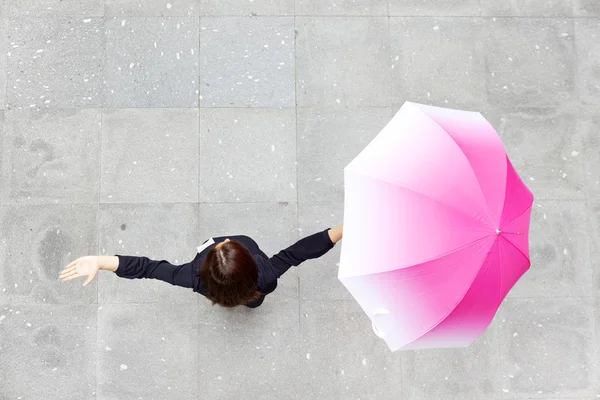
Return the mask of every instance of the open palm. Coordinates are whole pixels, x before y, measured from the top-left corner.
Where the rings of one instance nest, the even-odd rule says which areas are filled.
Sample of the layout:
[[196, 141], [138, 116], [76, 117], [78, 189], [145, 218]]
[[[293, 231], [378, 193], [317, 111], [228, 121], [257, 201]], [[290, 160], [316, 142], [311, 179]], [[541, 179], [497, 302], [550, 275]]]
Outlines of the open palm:
[[80, 257], [69, 264], [60, 272], [59, 277], [64, 282], [81, 277], [87, 277], [83, 284], [84, 287], [89, 284], [96, 276], [100, 267], [98, 257], [94, 256], [86, 256], [84, 257]]

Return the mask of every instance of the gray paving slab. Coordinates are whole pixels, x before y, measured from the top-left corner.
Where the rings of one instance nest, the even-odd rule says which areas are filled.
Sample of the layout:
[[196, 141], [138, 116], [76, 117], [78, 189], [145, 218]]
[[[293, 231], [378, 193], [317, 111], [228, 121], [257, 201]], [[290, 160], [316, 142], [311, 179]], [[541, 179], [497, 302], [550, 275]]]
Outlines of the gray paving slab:
[[370, 320], [354, 300], [307, 300], [300, 303], [300, 360], [301, 378], [305, 385], [302, 398], [332, 399], [365, 398], [390, 400], [402, 398], [403, 379], [402, 374], [402, 356], [398, 353], [391, 353], [386, 344], [372, 333]]
[[485, 103], [486, 92], [485, 87], [486, 68], [484, 60], [484, 52], [482, 39], [487, 21], [477, 18], [425, 18], [391, 18], [390, 23], [390, 32], [392, 43], [391, 55], [392, 59], [391, 73], [393, 89], [393, 104], [399, 106], [408, 101], [438, 105], [444, 107], [477, 110]]
[[103, 19], [96, 17], [34, 17], [11, 19], [8, 27], [7, 78], [7, 103], [13, 108], [55, 108], [100, 107], [102, 103], [102, 93]]
[[537, 199], [586, 199], [586, 165], [585, 154], [587, 146], [585, 142], [585, 133], [581, 126], [581, 114], [578, 103], [570, 103], [557, 108], [530, 108], [492, 107], [483, 113], [502, 138], [509, 158]]
[[510, 293], [508, 297], [549, 297], [580, 297], [593, 295], [593, 267], [589, 253], [591, 228], [589, 222], [589, 211], [584, 201], [551, 201], [537, 200], [533, 209], [530, 236], [530, 255], [532, 265]]
[[[0, 145], [3, 149], [4, 145], [4, 110], [0, 109]], [[5, 200], [4, 202], [0, 196], [0, 204], [5, 204]], [[2, 165], [2, 156], [0, 152], [0, 165]]]
[[[198, 245], [198, 205], [191, 203], [180, 203], [176, 204], [106, 204], [101, 206], [99, 219], [100, 255], [132, 255], [143, 256], [156, 260], [166, 260], [176, 266], [192, 261], [197, 254], [196, 249]], [[162, 281], [150, 279], [139, 279], [131, 280], [117, 277], [114, 273], [102, 273], [98, 278], [98, 300], [99, 304], [112, 303], [153, 303], [168, 304], [195, 303], [197, 296], [191, 289], [183, 289]]]
[[557, 106], [576, 99], [577, 93], [575, 86], [576, 66], [574, 60], [574, 36], [572, 20], [563, 18], [498, 18], [487, 20], [487, 34], [484, 40], [484, 52], [486, 67], [486, 79], [487, 99], [490, 104], [506, 106], [535, 107], [544, 107]]
[[499, 375], [501, 367], [497, 325], [494, 321], [488, 328], [485, 333], [467, 348], [453, 349], [437, 349], [409, 351], [402, 355], [402, 368], [403, 398], [409, 399], [452, 398], [478, 399], [499, 397], [500, 381]]
[[102, 17], [104, 14], [104, 0], [83, 0], [75, 1], [53, 0], [45, 0], [41, 1], [33, 0], [4, 0], [7, 15], [11, 17], [86, 17], [94, 16], [95, 17]]
[[200, 201], [211, 202], [259, 202], [274, 201], [295, 202], [297, 198], [296, 157], [296, 121], [295, 110], [291, 108], [281, 109], [263, 109], [218, 108], [220, 109], [202, 109], [200, 115], [199, 179]]
[[520, 0], [508, 2], [499, 2], [491, 0], [481, 0], [482, 15], [487, 16], [507, 16], [520, 17], [524, 16], [531, 17], [566, 17], [573, 16], [575, 11], [574, 0]]
[[600, 226], [600, 198], [594, 198], [589, 201], [589, 207], [588, 211], [590, 218], [591, 231], [590, 242], [590, 255], [593, 271], [593, 277], [594, 293], [596, 296], [600, 296]]
[[198, 343], [198, 303], [186, 304], [104, 304], [98, 308], [97, 337], [97, 356], [98, 360], [97, 373], [97, 397], [104, 399], [121, 399], [158, 398], [197, 399], [199, 386], [197, 379], [199, 370]]
[[294, 0], [283, 0], [275, 2], [268, 0], [200, 0], [200, 5], [201, 15], [208, 16], [215, 16], [219, 15], [224, 16], [260, 16], [277, 15], [282, 16], [294, 14]]
[[298, 108], [297, 113], [297, 126], [298, 198], [301, 203], [329, 203], [335, 201], [343, 204], [344, 182], [343, 169], [388, 123], [393, 112], [393, 108], [356, 108], [352, 109], [330, 108]]
[[294, 72], [295, 68], [294, 49], [294, 19], [290, 17], [202, 17], [200, 35], [200, 106], [206, 107], [295, 107], [295, 94]]
[[164, 17], [171, 16], [188, 17], [199, 16], [199, 11], [198, 0], [105, 0], [105, 12], [107, 16], [124, 16], [147, 17]]
[[104, 76], [103, 87], [104, 107], [196, 107], [198, 103], [198, 58], [199, 40], [198, 35], [199, 23], [198, 18], [186, 17], [164, 17], [160, 18], [128, 17], [112, 17], [105, 21], [105, 36], [106, 47], [103, 65]]
[[391, 16], [480, 16], [480, 2], [477, 0], [439, 0], [435, 1], [427, 0], [388, 0], [389, 6], [389, 12]]
[[2, 380], [0, 387], [0, 398], [7, 399], [44, 398], [77, 400], [78, 399], [96, 399], [96, 321], [97, 305], [76, 305], [66, 304], [58, 305], [44, 304], [32, 305], [8, 303], [2, 301], [0, 305], [0, 356], [5, 361], [0, 364], [0, 376]]
[[585, 106], [581, 108], [578, 120], [577, 134], [581, 134], [584, 146], [584, 158], [586, 165], [586, 187], [589, 199], [600, 199], [600, 153], [598, 149], [600, 145], [600, 139], [597, 134], [600, 124], [600, 112], [596, 106]]
[[578, 63], [578, 84], [581, 103], [585, 105], [596, 106], [600, 101], [600, 18], [586, 18], [574, 20], [574, 26], [576, 38], [576, 47]]
[[7, 67], [7, 59], [8, 47], [7, 30], [8, 20], [6, 17], [5, 12], [2, 5], [0, 3], [0, 109], [4, 109], [6, 105], [6, 83], [7, 75], [6, 71]]
[[380, 106], [391, 107], [390, 74], [390, 44], [388, 19], [381, 17], [296, 17], [297, 36], [296, 41], [296, 95], [297, 105], [303, 107], [329, 107], [333, 106], [346, 107]]
[[595, 298], [557, 298], [540, 299], [507, 299], [501, 308], [499, 316], [500, 336], [500, 347], [502, 354], [502, 390], [504, 399], [564, 397], [593, 397], [598, 395], [599, 369], [598, 357], [599, 343], [596, 338], [594, 322]]
[[197, 109], [107, 109], [103, 111], [101, 175], [101, 192], [100, 201], [106, 203], [127, 202], [131, 203], [184, 202], [196, 202], [198, 198], [198, 128], [199, 114]]
[[596, 16], [600, 16], [600, 4], [594, 0], [574, 0], [575, 10], [575, 15], [585, 17]]
[[317, 0], [296, 0], [296, 15], [309, 16], [323, 15], [324, 16], [340, 16], [344, 15], [351, 16], [383, 16], [388, 14], [388, 6], [387, 1], [379, 0], [344, 0], [333, 2], [325, 2]]
[[302, 398], [305, 391], [304, 382], [297, 378], [300, 374], [299, 351], [299, 327], [298, 312], [299, 306], [297, 297], [283, 295], [279, 291], [277, 302], [266, 300], [260, 308], [252, 309], [241, 307], [227, 309], [212, 305], [208, 302], [201, 302], [198, 315], [199, 324], [197, 341], [198, 347], [198, 372], [196, 376], [201, 397], [223, 400], [235, 398], [241, 395], [253, 398], [272, 398], [291, 399]]
[[2, 171], [0, 178], [0, 185], [3, 189], [0, 196], [4, 203], [97, 203], [99, 188], [101, 121], [101, 111], [97, 109], [27, 110], [14, 109], [5, 111], [5, 123], [4, 144], [1, 149]]
[[78, 257], [90, 254], [97, 254], [97, 233], [96, 229], [97, 205], [47, 205], [24, 205], [2, 206], [0, 210], [2, 245], [0, 251], [0, 302], [14, 304], [89, 304], [97, 302], [97, 288], [95, 282], [83, 288], [80, 284], [66, 284], [60, 281], [58, 276], [63, 267]]

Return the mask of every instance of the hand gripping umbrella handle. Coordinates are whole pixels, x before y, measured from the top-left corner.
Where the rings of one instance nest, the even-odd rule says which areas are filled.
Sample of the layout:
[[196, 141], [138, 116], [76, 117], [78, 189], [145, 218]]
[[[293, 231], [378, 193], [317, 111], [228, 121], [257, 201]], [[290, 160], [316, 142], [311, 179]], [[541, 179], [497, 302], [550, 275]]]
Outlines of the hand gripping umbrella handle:
[[[385, 315], [389, 314], [389, 310], [381, 308], [378, 308], [373, 312], [371, 320], [372, 318], [372, 321], [374, 316], [375, 317], [379, 315]], [[372, 323], [372, 328], [374, 332], [379, 338], [383, 339], [384, 337], [384, 332], [381, 332], [375, 325], [374, 321], [373, 320]]]

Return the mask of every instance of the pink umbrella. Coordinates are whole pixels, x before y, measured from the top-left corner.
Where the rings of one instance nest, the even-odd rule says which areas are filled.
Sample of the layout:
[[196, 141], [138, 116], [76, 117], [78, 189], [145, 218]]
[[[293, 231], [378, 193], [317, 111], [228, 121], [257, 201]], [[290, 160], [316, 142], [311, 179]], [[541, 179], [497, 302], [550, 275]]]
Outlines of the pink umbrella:
[[371, 319], [376, 334], [385, 340], [391, 350], [467, 346], [485, 331], [508, 292], [529, 267], [528, 233], [533, 195], [521, 180], [508, 159], [500, 139], [490, 124], [478, 113], [440, 108], [407, 102], [376, 138], [345, 168], [345, 200], [344, 235], [338, 276]]

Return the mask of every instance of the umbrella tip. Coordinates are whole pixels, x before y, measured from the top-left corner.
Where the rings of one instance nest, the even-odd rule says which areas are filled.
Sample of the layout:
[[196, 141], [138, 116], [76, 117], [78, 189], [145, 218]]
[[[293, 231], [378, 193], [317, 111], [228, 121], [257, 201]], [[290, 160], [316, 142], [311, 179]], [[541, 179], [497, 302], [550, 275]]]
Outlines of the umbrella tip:
[[496, 233], [498, 236], [501, 232], [501, 230], [497, 229], [496, 232]]

